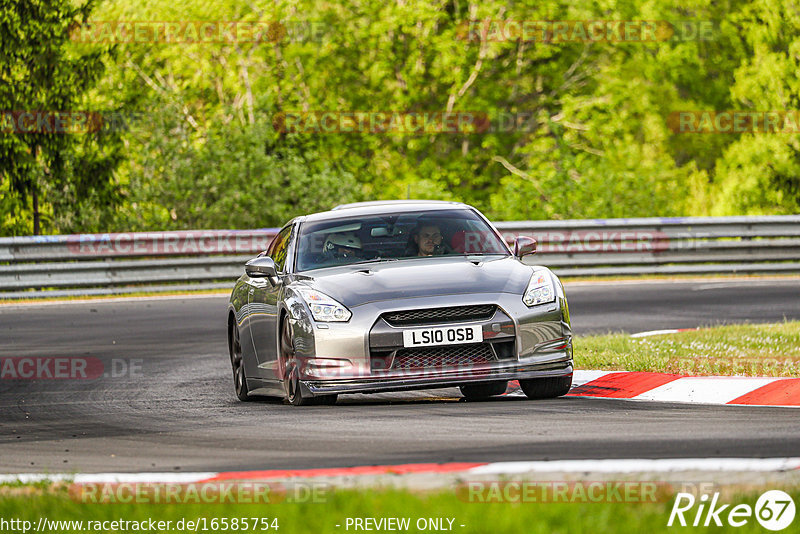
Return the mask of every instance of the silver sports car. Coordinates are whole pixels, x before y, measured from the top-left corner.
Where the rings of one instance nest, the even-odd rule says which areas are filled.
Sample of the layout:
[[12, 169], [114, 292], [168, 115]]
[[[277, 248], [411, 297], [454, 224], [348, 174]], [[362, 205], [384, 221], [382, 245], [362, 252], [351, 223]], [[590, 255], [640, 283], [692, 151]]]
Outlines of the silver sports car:
[[330, 211], [293, 218], [279, 231], [267, 250], [245, 265], [245, 274], [237, 281], [230, 299], [227, 322], [228, 343], [236, 394], [243, 401], [254, 395], [285, 396], [292, 405], [334, 404], [339, 394], [380, 392], [457, 386], [469, 401], [504, 394], [509, 380], [517, 380], [529, 399], [563, 396], [571, 387], [573, 369], [571, 328], [566, 297], [560, 280], [546, 267], [525, 265], [520, 259], [535, 252], [536, 240], [518, 236], [512, 254], [501, 235], [477, 209], [461, 203], [430, 201], [385, 201], [342, 205]]

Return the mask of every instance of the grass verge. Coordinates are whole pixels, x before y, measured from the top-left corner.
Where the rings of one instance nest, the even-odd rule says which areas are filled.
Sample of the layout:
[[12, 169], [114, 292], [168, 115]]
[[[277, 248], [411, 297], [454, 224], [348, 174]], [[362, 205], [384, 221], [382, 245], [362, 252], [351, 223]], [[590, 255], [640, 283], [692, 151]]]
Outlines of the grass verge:
[[233, 286], [233, 282], [230, 289], [210, 289], [186, 290], [164, 291], [140, 291], [128, 293], [120, 293], [104, 295], [83, 295], [52, 297], [11, 299], [6, 299], [0, 298], [0, 305], [31, 304], [55, 302], [85, 301], [88, 300], [108, 300], [125, 298], [144, 297], [170, 297], [181, 296], [212, 295], [230, 295]]
[[[135, 521], [171, 521], [167, 528], [158, 528], [162, 532], [208, 531], [261, 532], [277, 531], [284, 533], [339, 533], [356, 531], [353, 526], [347, 527], [347, 518], [408, 518], [410, 527], [404, 531], [415, 532], [437, 530], [417, 528], [417, 520], [443, 518], [443, 529], [465, 534], [478, 533], [539, 533], [543, 534], [580, 532], [613, 533], [667, 532], [676, 530], [667, 524], [675, 499], [672, 495], [656, 502], [557, 502], [475, 503], [451, 490], [426, 493], [418, 493], [402, 490], [370, 490], [359, 491], [337, 491], [327, 494], [324, 501], [269, 504], [87, 504], [72, 500], [64, 489], [58, 492], [30, 492], [26, 495], [0, 494], [0, 519], [28, 521], [29, 529], [35, 530], [41, 518], [50, 521], [79, 521], [83, 524], [62, 525], [46, 524], [48, 532], [76, 532], [99, 531], [134, 532], [143, 529], [117, 528], [96, 529], [86, 522]], [[754, 506], [760, 494], [751, 492], [723, 495], [724, 502]], [[236, 529], [231, 528], [232, 518], [249, 518], [266, 518], [269, 529], [242, 528], [240, 520]], [[754, 516], [742, 528], [712, 527], [714, 531], [765, 532]], [[707, 531], [709, 527], [676, 527], [682, 531]], [[800, 491], [795, 488], [789, 492], [795, 502], [800, 502]], [[690, 525], [697, 511], [696, 505], [686, 516]], [[187, 528], [187, 521], [199, 521], [198, 529]], [[228, 528], [223, 528], [220, 518], [226, 518]], [[182, 519], [184, 527], [181, 531], [176, 527]], [[722, 513], [723, 525], [726, 518]]]
[[778, 273], [773, 274], [745, 273], [727, 274], [711, 273], [701, 274], [655, 274], [600, 276], [580, 276], [558, 275], [564, 284], [575, 282], [646, 282], [650, 281], [659, 282], [717, 282], [751, 280], [779, 281], [800, 279], [799, 274], [791, 273], [782, 274]]
[[581, 369], [644, 371], [697, 375], [800, 377], [800, 321], [789, 321], [781, 323], [729, 325], [632, 339], [628, 334], [614, 334], [595, 336], [577, 337], [574, 342], [576, 366]]

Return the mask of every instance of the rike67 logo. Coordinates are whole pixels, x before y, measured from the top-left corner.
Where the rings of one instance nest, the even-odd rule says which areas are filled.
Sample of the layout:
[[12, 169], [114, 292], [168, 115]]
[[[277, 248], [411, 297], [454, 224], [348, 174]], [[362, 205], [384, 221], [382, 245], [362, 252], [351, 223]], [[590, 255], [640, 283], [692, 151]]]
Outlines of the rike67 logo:
[[795, 504], [791, 496], [781, 490], [771, 490], [762, 494], [757, 501], [754, 508], [747, 504], [741, 504], [731, 507], [731, 504], [721, 504], [719, 500], [720, 494], [715, 492], [712, 497], [704, 493], [697, 499], [693, 494], [681, 492], [677, 494], [666, 526], [702, 526], [707, 527], [728, 525], [734, 527], [742, 527], [754, 518], [763, 528], [773, 531], [780, 531], [792, 524], [796, 511]]

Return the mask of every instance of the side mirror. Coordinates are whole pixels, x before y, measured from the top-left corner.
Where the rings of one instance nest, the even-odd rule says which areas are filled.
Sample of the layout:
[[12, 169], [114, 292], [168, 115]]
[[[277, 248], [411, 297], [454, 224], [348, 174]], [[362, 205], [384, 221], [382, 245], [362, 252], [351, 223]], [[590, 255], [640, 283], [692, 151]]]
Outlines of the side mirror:
[[531, 255], [536, 253], [537, 246], [537, 242], [534, 238], [525, 236], [518, 236], [515, 240], [514, 255], [520, 259], [527, 255]]
[[266, 256], [262, 256], [249, 260], [245, 265], [245, 272], [252, 278], [272, 278], [277, 276], [277, 270], [273, 259]]

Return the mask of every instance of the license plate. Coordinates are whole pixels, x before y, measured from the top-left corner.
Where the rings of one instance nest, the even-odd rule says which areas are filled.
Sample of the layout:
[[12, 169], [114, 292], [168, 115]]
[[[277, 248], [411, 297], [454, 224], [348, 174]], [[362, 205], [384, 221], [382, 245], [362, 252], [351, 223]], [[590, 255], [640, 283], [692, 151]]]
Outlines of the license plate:
[[403, 331], [403, 335], [404, 347], [413, 347], [478, 343], [483, 341], [482, 328], [479, 324], [475, 326], [459, 326], [443, 327], [423, 328]]

